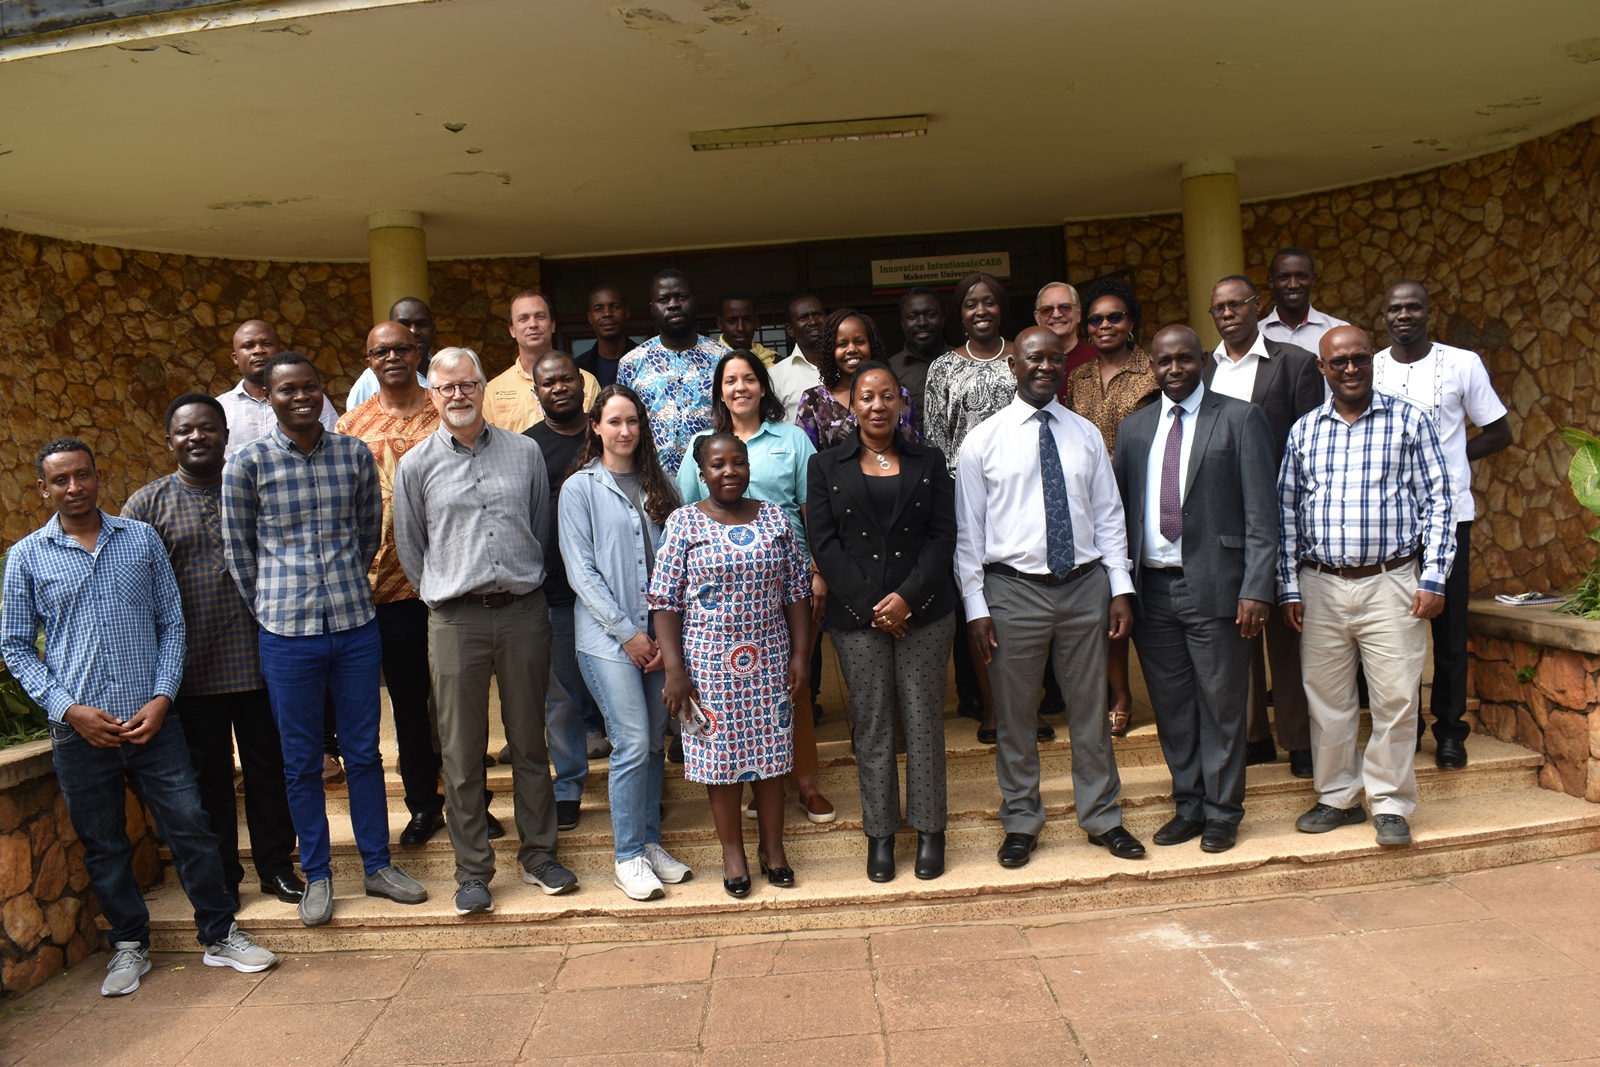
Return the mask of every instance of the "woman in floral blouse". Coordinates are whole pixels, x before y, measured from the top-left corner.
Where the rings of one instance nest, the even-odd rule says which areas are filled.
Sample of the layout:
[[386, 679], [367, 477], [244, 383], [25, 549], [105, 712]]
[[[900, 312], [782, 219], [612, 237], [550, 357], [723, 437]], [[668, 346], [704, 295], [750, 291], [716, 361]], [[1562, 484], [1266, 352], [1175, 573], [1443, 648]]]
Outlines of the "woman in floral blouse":
[[[887, 362], [887, 349], [871, 316], [842, 307], [829, 316], [824, 331], [826, 342], [818, 366], [822, 384], [806, 390], [799, 402], [796, 421], [819, 452], [837, 446], [856, 428], [856, 419], [850, 400], [856, 368], [867, 361]], [[923, 434], [922, 422], [907, 391], [902, 387], [903, 412], [899, 424], [900, 431], [912, 442], [921, 442]]]

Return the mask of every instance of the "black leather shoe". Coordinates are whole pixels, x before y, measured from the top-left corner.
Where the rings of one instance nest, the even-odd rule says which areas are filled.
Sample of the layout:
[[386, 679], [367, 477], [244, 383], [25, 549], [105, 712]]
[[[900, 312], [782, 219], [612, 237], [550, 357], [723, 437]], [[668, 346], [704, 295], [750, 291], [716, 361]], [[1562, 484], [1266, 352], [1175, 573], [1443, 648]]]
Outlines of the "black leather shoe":
[[983, 717], [983, 710], [981, 700], [961, 700], [958, 705], [958, 716], [981, 721]]
[[1204, 820], [1192, 819], [1176, 816], [1154, 833], [1152, 840], [1156, 845], [1169, 846], [1180, 844], [1189, 841], [1202, 832], [1207, 826]]
[[736, 878], [724, 878], [724, 888], [729, 895], [740, 899], [747, 897], [750, 893], [752, 884], [750, 878], [747, 874]]
[[988, 729], [980, 727], [976, 732], [976, 738], [981, 744], [993, 745], [997, 744], [997, 730], [992, 728]]
[[940, 877], [945, 870], [945, 832], [919, 832], [915, 868], [915, 875], [918, 879], [929, 880]]
[[487, 826], [487, 835], [490, 840], [500, 839], [504, 837], [506, 832], [503, 826], [497, 818], [491, 813], [486, 811], [485, 814]]
[[571, 801], [556, 801], [558, 831], [568, 831], [576, 828], [580, 819], [580, 801], [575, 800]]
[[400, 835], [400, 845], [407, 847], [415, 847], [424, 844], [436, 834], [444, 825], [444, 817], [441, 811], [425, 811], [412, 816]]
[[1202, 851], [1209, 853], [1219, 853], [1229, 850], [1235, 845], [1237, 837], [1237, 827], [1233, 824], [1218, 820], [1207, 820], [1204, 824], [1204, 829], [1200, 844]]
[[1039, 723], [1037, 726], [1037, 740], [1040, 742], [1046, 742], [1053, 741], [1056, 737], [1056, 731], [1053, 726], [1046, 723]]
[[791, 867], [769, 867], [764, 860], [758, 856], [758, 864], [762, 874], [766, 876], [772, 886], [780, 888], [792, 888], [795, 884], [795, 874]]
[[1099, 835], [1088, 834], [1089, 843], [1108, 849], [1114, 856], [1124, 859], [1140, 859], [1146, 856], [1145, 846], [1123, 827], [1119, 825]]
[[1274, 742], [1270, 737], [1259, 741], [1248, 741], [1246, 747], [1246, 766], [1274, 763], [1278, 754]]
[[1314, 775], [1313, 769], [1312, 754], [1310, 749], [1303, 749], [1290, 751], [1290, 771], [1294, 777], [1304, 779], [1311, 779]]
[[895, 861], [895, 835], [884, 837], [873, 837], [869, 835], [868, 842], [867, 874], [870, 880], [879, 883], [885, 883], [893, 880], [896, 874]]
[[1001, 866], [1009, 868], [1018, 868], [1028, 865], [1031, 853], [1037, 848], [1037, 835], [1022, 833], [1007, 833], [998, 852], [998, 859]]
[[1447, 770], [1459, 770], [1466, 767], [1468, 760], [1466, 749], [1463, 741], [1452, 738], [1442, 738], [1437, 741], [1435, 761], [1439, 768]]
[[283, 903], [298, 904], [303, 896], [305, 884], [291, 871], [267, 876], [259, 883], [263, 894], [275, 897]]

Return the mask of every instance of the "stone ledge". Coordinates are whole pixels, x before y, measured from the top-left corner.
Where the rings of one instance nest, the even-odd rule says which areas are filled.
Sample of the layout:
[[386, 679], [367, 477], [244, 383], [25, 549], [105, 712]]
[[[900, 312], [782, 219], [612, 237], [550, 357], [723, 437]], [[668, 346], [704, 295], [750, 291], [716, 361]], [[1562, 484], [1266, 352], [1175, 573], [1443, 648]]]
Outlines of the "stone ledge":
[[1554, 606], [1516, 606], [1503, 604], [1491, 598], [1474, 598], [1469, 603], [1469, 632], [1548, 648], [1569, 650], [1600, 656], [1600, 620], [1583, 619], [1555, 612]]
[[52, 743], [47, 739], [0, 749], [0, 790], [9, 789], [44, 776], [55, 774], [52, 759]]

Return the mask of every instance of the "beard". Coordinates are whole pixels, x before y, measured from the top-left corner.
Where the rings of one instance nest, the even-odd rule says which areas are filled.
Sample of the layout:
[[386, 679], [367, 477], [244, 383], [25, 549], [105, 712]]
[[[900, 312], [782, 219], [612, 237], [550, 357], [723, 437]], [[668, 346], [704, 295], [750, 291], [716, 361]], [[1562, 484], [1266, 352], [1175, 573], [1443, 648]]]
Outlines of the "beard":
[[478, 418], [478, 411], [470, 404], [461, 406], [451, 405], [447, 406], [443, 414], [443, 418], [448, 425], [458, 429], [471, 425]]

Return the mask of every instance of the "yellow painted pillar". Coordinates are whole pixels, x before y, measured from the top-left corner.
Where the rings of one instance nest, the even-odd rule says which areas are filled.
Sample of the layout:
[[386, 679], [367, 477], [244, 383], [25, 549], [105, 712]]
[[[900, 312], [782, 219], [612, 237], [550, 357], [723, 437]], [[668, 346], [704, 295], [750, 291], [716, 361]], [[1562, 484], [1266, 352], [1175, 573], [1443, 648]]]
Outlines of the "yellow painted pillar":
[[1181, 189], [1189, 320], [1208, 348], [1214, 348], [1220, 339], [1209, 312], [1211, 289], [1220, 278], [1244, 272], [1243, 238], [1238, 179], [1232, 158], [1217, 157], [1192, 160], [1183, 166]]
[[415, 297], [424, 301], [429, 299], [426, 240], [420, 212], [400, 210], [385, 210], [369, 214], [369, 265], [373, 319], [375, 323], [385, 320], [392, 304], [403, 297]]

